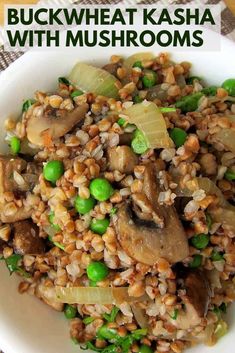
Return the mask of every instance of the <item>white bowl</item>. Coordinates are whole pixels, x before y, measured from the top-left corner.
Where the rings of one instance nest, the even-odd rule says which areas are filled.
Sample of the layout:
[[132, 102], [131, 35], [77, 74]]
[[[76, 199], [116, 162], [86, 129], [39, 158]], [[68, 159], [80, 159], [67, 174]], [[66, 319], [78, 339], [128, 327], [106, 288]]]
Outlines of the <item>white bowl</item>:
[[[63, 314], [55, 312], [35, 298], [28, 295], [21, 295], [17, 293], [18, 279], [14, 276], [10, 276], [4, 265], [0, 264], [0, 271], [0, 348], [6, 353], [72, 353], [79, 352], [79, 347], [72, 344], [69, 335], [68, 324]], [[34, 91], [38, 89], [49, 90], [55, 86], [59, 76], [66, 76], [70, 71], [74, 63], [80, 60], [96, 64], [106, 63], [113, 53], [127, 56], [142, 49], [107, 48], [104, 50], [76, 48], [57, 52], [46, 51], [40, 52], [30, 51], [15, 62], [0, 76], [0, 122], [2, 126], [5, 119], [10, 115], [15, 117], [19, 115], [23, 100], [33, 96]], [[193, 65], [193, 73], [205, 77], [209, 84], [221, 84], [224, 79], [235, 76], [235, 43], [209, 31], [210, 40], [221, 40], [221, 52], [206, 52], [174, 51], [173, 59], [177, 61], [190, 61]], [[235, 306], [229, 308], [228, 322], [230, 327], [229, 332], [217, 345], [211, 348], [207, 347], [196, 347], [190, 350], [191, 353], [209, 353], [234, 352], [235, 316]], [[3, 126], [0, 130], [0, 141], [3, 141], [5, 132]], [[0, 147], [1, 152], [5, 151], [4, 143]]]

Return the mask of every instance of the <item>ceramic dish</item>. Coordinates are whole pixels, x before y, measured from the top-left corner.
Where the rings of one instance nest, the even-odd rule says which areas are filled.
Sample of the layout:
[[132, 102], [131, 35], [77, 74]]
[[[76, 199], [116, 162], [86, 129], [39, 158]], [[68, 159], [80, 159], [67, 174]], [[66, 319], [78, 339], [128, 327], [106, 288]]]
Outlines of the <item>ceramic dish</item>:
[[[79, 348], [70, 342], [66, 319], [59, 313], [55, 312], [36, 299], [27, 295], [21, 295], [17, 293], [17, 277], [11, 277], [2, 263], [0, 269], [1, 284], [0, 289], [0, 345], [5, 353], [63, 353], [68, 352], [72, 353], [79, 352]], [[66, 76], [76, 61], [83, 61], [97, 65], [105, 63], [112, 54], [129, 55], [136, 51], [144, 51], [139, 48], [137, 50], [121, 48], [109, 48], [104, 51], [98, 51], [94, 49], [78, 49], [55, 52], [47, 51], [31, 51], [24, 55], [9, 67], [0, 77], [0, 127], [0, 151], [5, 152], [3, 122], [8, 116], [17, 117], [23, 100], [32, 96], [36, 89], [49, 90], [53, 88], [54, 84], [59, 76]], [[193, 65], [193, 73], [205, 77], [209, 84], [219, 84], [228, 77], [234, 76], [235, 68], [234, 60], [235, 52], [235, 44], [216, 34], [208, 32], [208, 40], [221, 40], [221, 52], [195, 52], [185, 51], [174, 52], [172, 59], [178, 61], [190, 61]], [[234, 348], [235, 316], [235, 306], [229, 308], [228, 318], [229, 330], [228, 334], [214, 347], [196, 347], [188, 351], [192, 353], [207, 353], [232, 352]]]

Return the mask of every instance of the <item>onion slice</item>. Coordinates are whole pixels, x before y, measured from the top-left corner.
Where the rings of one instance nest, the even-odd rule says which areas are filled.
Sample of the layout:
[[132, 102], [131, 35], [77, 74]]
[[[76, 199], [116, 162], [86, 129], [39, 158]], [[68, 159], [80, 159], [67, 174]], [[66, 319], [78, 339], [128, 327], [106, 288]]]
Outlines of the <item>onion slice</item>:
[[179, 184], [179, 180], [177, 177], [173, 179], [178, 185], [176, 189], [174, 189], [174, 191], [178, 197], [192, 197], [194, 192], [200, 189], [204, 190], [207, 195], [215, 195], [218, 197], [220, 206], [226, 206], [228, 203], [224, 197], [221, 191], [215, 184], [213, 181], [206, 177], [196, 177], [192, 179], [187, 182], [185, 182], [183, 187]]
[[155, 103], [146, 101], [141, 103], [135, 104], [123, 111], [122, 117], [126, 119], [129, 123], [133, 123], [141, 130], [145, 137], [148, 143], [148, 148], [166, 148], [173, 147], [173, 143], [168, 134], [166, 124], [163, 116], [160, 110]]
[[107, 287], [60, 287], [56, 286], [55, 289], [56, 296], [58, 301], [63, 303], [74, 304], [114, 304], [118, 305], [124, 302], [132, 302], [141, 300], [141, 298], [135, 298], [128, 295], [128, 287], [113, 287], [115, 288]]
[[136, 321], [141, 328], [149, 328], [148, 317], [144, 309], [143, 309], [139, 307], [135, 304], [131, 304], [131, 308], [134, 315]]
[[216, 139], [224, 145], [226, 149], [230, 151], [235, 154], [235, 131], [230, 129], [224, 129], [226, 128], [222, 129], [219, 132], [215, 133], [215, 135]]
[[77, 63], [73, 68], [70, 74], [69, 79], [72, 83], [80, 89], [85, 92], [91, 92], [95, 94], [104, 96], [112, 98], [118, 98], [118, 86], [119, 82], [116, 77], [115, 77], [105, 70], [89, 65], [85, 63]]
[[[210, 208], [210, 214], [214, 222], [221, 223], [231, 231], [235, 233], [235, 207], [228, 202], [225, 198], [220, 189], [216, 186], [214, 182], [208, 178], [204, 177], [199, 177], [191, 180], [185, 183], [183, 188], [178, 183], [178, 187], [174, 191], [177, 196], [184, 197], [192, 197], [194, 192], [195, 191], [201, 189], [205, 191], [206, 195], [216, 195], [218, 198], [218, 203], [217, 207]], [[174, 181], [178, 182], [177, 177]]]

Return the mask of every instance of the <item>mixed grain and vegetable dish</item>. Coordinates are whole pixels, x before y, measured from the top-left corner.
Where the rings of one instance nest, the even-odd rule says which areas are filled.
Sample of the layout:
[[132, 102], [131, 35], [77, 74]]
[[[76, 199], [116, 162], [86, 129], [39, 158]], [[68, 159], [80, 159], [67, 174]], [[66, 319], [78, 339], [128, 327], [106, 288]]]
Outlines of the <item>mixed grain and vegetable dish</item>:
[[56, 91], [48, 93], [37, 91], [34, 98], [24, 101], [21, 118], [16, 122], [10, 119], [6, 121], [6, 140], [12, 152], [0, 157], [0, 246], [2, 258], [10, 272], [22, 276], [18, 292], [34, 295], [56, 310], [63, 311], [69, 322], [71, 338], [78, 347], [104, 353], [147, 353], [156, 352], [179, 353], [187, 347], [202, 342], [211, 346], [228, 331], [224, 316], [229, 304], [235, 299], [235, 79], [228, 79], [218, 87], [205, 85], [204, 78], [191, 76], [189, 62], [173, 63], [167, 54], [153, 55], [149, 53], [139, 53], [126, 59], [112, 55], [110, 62], [101, 69], [84, 63], [77, 63], [68, 77], [59, 77]]

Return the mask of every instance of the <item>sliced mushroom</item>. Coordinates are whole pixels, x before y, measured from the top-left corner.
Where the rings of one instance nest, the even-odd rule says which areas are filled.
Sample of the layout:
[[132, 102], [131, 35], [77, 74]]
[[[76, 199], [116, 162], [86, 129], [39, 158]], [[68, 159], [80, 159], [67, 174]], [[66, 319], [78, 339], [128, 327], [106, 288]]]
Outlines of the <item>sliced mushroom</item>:
[[134, 171], [134, 167], [138, 164], [138, 159], [137, 155], [133, 152], [131, 148], [128, 146], [123, 145], [123, 146], [114, 147], [112, 148], [108, 148], [107, 152], [109, 169], [112, 171], [117, 170], [122, 173], [129, 174], [133, 172]]
[[44, 241], [43, 239], [39, 237], [39, 229], [33, 222], [29, 220], [24, 220], [26, 221], [21, 221], [13, 223], [13, 244], [14, 252], [21, 255], [32, 254], [32, 255], [43, 254], [45, 251], [45, 246]]
[[0, 204], [0, 220], [4, 223], [11, 223], [19, 221], [22, 221], [31, 217], [33, 209], [34, 208], [26, 208], [23, 206], [17, 209], [15, 213], [8, 213], [3, 204]]
[[179, 312], [176, 320], [171, 320], [171, 323], [177, 327], [177, 328], [186, 330], [196, 326], [200, 324], [201, 320], [206, 316], [212, 293], [209, 282], [205, 274], [201, 271], [190, 271], [186, 268], [184, 272], [183, 284], [183, 288], [186, 292], [186, 294], [181, 296], [182, 301], [185, 305], [185, 308]]
[[150, 202], [145, 193], [141, 192], [142, 193], [136, 193], [132, 194], [133, 205], [133, 209], [136, 214], [140, 219], [148, 221], [152, 221], [156, 223], [160, 228], [164, 228], [164, 219], [156, 213], [151, 202]]
[[117, 214], [116, 230], [121, 245], [128, 255], [137, 261], [149, 265], [154, 265], [160, 258], [164, 258], [171, 263], [175, 263], [184, 259], [188, 256], [188, 245], [186, 240], [184, 231], [174, 211], [169, 206], [167, 218], [165, 218], [165, 226], [163, 229], [158, 227], [154, 222], [143, 221], [137, 218], [135, 218], [128, 205], [122, 205]]
[[3, 250], [7, 245], [7, 243], [1, 239], [0, 240], [0, 254], [4, 253], [3, 252]]
[[148, 89], [147, 95], [146, 99], [150, 101], [152, 101], [156, 99], [159, 99], [163, 101], [167, 100], [168, 95], [167, 93], [169, 86], [167, 85], [162, 84], [158, 84], [158, 85], [151, 87], [153, 88]]
[[184, 259], [188, 256], [189, 252], [187, 239], [183, 228], [176, 212], [173, 206], [169, 206], [159, 205], [158, 201], [159, 187], [154, 172], [154, 168], [152, 164], [147, 165], [145, 170], [143, 190], [151, 203], [154, 210], [159, 217], [164, 220], [164, 228], [158, 227], [154, 222], [144, 221], [136, 217], [131, 210], [130, 205], [124, 204], [121, 206], [117, 214], [117, 220], [115, 225], [119, 241], [121, 245], [128, 255], [137, 261], [149, 265], [153, 265], [157, 262], [159, 258], [164, 258], [171, 263], [175, 263]]
[[54, 310], [59, 311], [63, 311], [64, 305], [64, 304], [57, 301], [54, 287], [47, 287], [42, 283], [40, 283], [36, 288], [35, 293], [38, 298], [44, 301], [47, 305], [51, 306]]
[[133, 138], [133, 133], [124, 133], [120, 135], [119, 138], [119, 145], [126, 145], [130, 146]]
[[32, 208], [23, 206], [18, 208], [9, 209], [5, 200], [3, 194], [7, 192], [12, 192], [16, 199], [21, 199], [25, 197], [25, 191], [29, 191], [34, 187], [38, 180], [39, 173], [42, 171], [40, 169], [35, 163], [31, 162], [27, 163], [26, 161], [21, 158], [9, 156], [0, 156], [0, 220], [4, 223], [9, 223], [30, 218], [32, 213]]
[[5, 192], [12, 192], [17, 189], [18, 189], [18, 186], [14, 178], [14, 172], [20, 173], [26, 168], [27, 164], [27, 162], [20, 158], [16, 158], [9, 156], [0, 156], [0, 195], [1, 195]]
[[111, 63], [104, 65], [102, 68], [114, 76], [117, 76], [117, 72], [118, 68], [122, 65], [119, 63]]
[[85, 103], [80, 106], [76, 107], [73, 111], [69, 112], [64, 111], [60, 111], [61, 116], [45, 116], [39, 117], [32, 115], [28, 118], [27, 123], [26, 129], [27, 135], [28, 140], [35, 145], [40, 146], [44, 146], [45, 140], [49, 138], [53, 140], [65, 135], [68, 132], [85, 117], [89, 107], [87, 103]]

